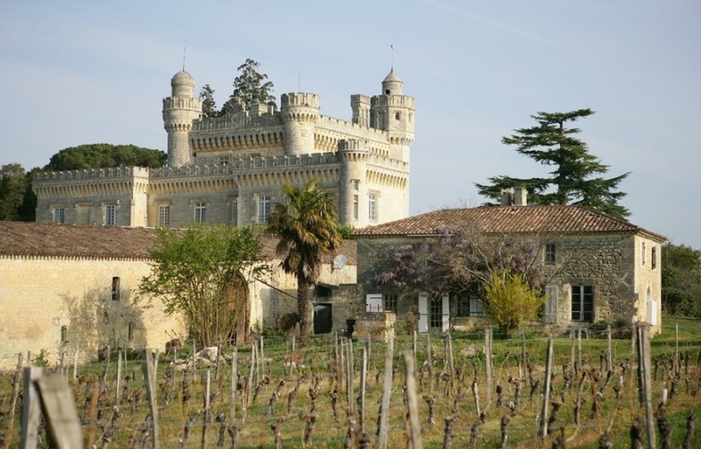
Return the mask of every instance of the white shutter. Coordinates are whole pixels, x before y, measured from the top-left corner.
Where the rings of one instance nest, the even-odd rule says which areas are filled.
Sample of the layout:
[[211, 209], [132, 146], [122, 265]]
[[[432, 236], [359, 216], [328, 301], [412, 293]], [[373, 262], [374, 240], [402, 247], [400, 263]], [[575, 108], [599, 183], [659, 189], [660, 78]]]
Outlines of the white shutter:
[[442, 298], [442, 332], [449, 332], [450, 317], [449, 308], [449, 294], [445, 294]]
[[544, 323], [557, 323], [558, 303], [558, 285], [547, 285], [545, 288], [545, 292], [546, 300], [544, 312]]
[[383, 294], [366, 294], [366, 312], [380, 312], [384, 311], [383, 302]]
[[424, 333], [428, 332], [428, 326], [429, 320], [428, 311], [429, 313], [428, 304], [428, 295], [425, 293], [420, 293], [418, 299], [418, 305], [419, 319], [418, 328], [419, 332]]

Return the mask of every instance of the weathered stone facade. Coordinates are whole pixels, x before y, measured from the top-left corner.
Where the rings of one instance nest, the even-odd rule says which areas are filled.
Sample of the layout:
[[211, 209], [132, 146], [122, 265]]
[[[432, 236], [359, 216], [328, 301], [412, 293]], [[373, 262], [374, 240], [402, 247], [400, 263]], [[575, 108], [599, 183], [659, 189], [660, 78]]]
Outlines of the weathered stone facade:
[[168, 167], [154, 170], [130, 167], [36, 174], [32, 185], [38, 199], [36, 218], [38, 222], [132, 226], [162, 226], [185, 227], [195, 222], [222, 223], [240, 226], [264, 222], [273, 204], [284, 200], [281, 188], [286, 183], [302, 185], [314, 177], [319, 181], [320, 187], [333, 193], [338, 205], [341, 223], [357, 228], [407, 217], [409, 212], [409, 153], [414, 137], [415, 106], [413, 98], [403, 94], [403, 83], [392, 69], [382, 83], [382, 94], [374, 96], [351, 95], [352, 118], [350, 122], [321, 115], [319, 96], [309, 93], [286, 93], [281, 96], [280, 111], [269, 105], [236, 105], [221, 117], [203, 117], [202, 101], [194, 97], [195, 80], [188, 72], [178, 72], [171, 81], [172, 95], [163, 100], [164, 127], [168, 135]]
[[[420, 244], [434, 238], [438, 230], [468, 224], [497, 239], [517, 238], [536, 243], [540, 251], [536, 258], [543, 271], [544, 293], [548, 299], [543, 314], [544, 325], [555, 333], [571, 328], [587, 327], [599, 321], [624, 327], [637, 322], [649, 322], [653, 336], [661, 330], [661, 245], [666, 238], [638, 227], [577, 206], [513, 206], [482, 208], [442, 210], [357, 231], [358, 249], [358, 287], [361, 295], [374, 305], [382, 304], [380, 296], [398, 295], [396, 306], [397, 326], [406, 321], [416, 321], [418, 330], [469, 330], [489, 322], [489, 318], [478, 313], [471, 317], [471, 311], [479, 311], [479, 307], [464, 308], [458, 315], [458, 297], [466, 292], [454, 292], [426, 303], [431, 291], [423, 298], [401, 296], [403, 292], [379, 287], [375, 279], [377, 275], [388, 271], [392, 263], [392, 257], [400, 247], [411, 244]], [[546, 258], [546, 244], [550, 252]]]

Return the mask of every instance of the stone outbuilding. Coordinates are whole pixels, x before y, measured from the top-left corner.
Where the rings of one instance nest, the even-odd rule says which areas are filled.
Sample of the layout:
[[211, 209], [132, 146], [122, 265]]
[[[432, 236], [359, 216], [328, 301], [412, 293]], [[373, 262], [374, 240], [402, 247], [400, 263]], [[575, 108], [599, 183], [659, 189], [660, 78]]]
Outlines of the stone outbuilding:
[[358, 244], [358, 289], [365, 298], [367, 311], [388, 311], [396, 313], [398, 322], [416, 317], [418, 330], [422, 332], [461, 329], [468, 330], [489, 321], [479, 292], [453, 292], [431, 300], [431, 291], [414, 298], [396, 290], [379, 287], [374, 278], [388, 268], [392, 256], [402, 246], [424, 242], [438, 237], [439, 233], [451, 228], [467, 226], [493, 239], [520, 239], [534, 243], [538, 249], [536, 261], [545, 276], [546, 284], [543, 290], [546, 302], [542, 315], [543, 324], [555, 331], [589, 327], [596, 323], [626, 326], [638, 322], [649, 322], [653, 336], [661, 330], [661, 247], [665, 237], [632, 224], [580, 206], [550, 206], [526, 205], [524, 200], [513, 205], [439, 210], [355, 231]]
[[[156, 229], [109, 226], [70, 225], [2, 221], [0, 225], [0, 311], [0, 370], [14, 368], [18, 353], [31, 352], [33, 358], [41, 353], [50, 362], [56, 362], [62, 353], [66, 353], [70, 361], [78, 348], [84, 360], [96, 358], [98, 349], [108, 346], [140, 350], [145, 347], [164, 349], [167, 342], [175, 338], [187, 338], [186, 328], [180, 316], [165, 314], [161, 302], [155, 299], [151, 308], [137, 307], [132, 300], [141, 279], [150, 273], [148, 249], [156, 242]], [[356, 275], [355, 241], [346, 241], [338, 255], [325, 259], [314, 298], [315, 311], [315, 329], [319, 332], [344, 331], [347, 326], [346, 320], [353, 315], [348, 298], [355, 293]], [[248, 314], [248, 330], [262, 330], [278, 325], [282, 317], [296, 310], [296, 279], [279, 269], [280, 259], [275, 253], [276, 238], [264, 237], [264, 250], [272, 269], [270, 273], [249, 285]]]

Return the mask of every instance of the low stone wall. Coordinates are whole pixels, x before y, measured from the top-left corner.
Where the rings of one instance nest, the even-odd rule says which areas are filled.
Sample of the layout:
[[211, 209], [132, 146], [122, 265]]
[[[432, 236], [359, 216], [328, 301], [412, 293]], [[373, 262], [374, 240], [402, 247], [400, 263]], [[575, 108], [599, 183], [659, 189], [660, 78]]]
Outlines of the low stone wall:
[[380, 341], [387, 342], [390, 336], [394, 338], [394, 331], [396, 320], [396, 314], [391, 312], [364, 312], [357, 316], [352, 337], [360, 341], [368, 339], [375, 341]]

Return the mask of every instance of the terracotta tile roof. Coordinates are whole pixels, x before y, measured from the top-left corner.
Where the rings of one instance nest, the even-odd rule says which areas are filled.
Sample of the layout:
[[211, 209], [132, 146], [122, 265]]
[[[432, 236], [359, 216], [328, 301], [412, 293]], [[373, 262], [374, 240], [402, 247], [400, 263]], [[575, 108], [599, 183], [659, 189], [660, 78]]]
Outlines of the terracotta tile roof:
[[441, 229], [464, 225], [471, 225], [486, 233], [506, 233], [511, 234], [526, 233], [571, 234], [620, 233], [643, 233], [654, 239], [661, 241], [667, 240], [664, 236], [656, 234], [622, 220], [615, 219], [602, 213], [579, 206], [502, 206], [436, 210], [423, 214], [354, 231], [356, 238], [419, 235], [428, 235], [435, 234]]
[[[24, 222], [0, 221], [0, 256], [19, 256], [73, 258], [116, 259], [149, 259], [148, 249], [155, 243], [157, 234], [154, 228], [106, 226]], [[345, 241], [338, 254], [345, 254], [349, 264], [356, 265], [356, 241]], [[263, 252], [270, 258], [275, 258], [275, 247], [277, 239], [271, 236], [264, 236]], [[330, 263], [333, 257], [324, 258], [326, 263]]]

